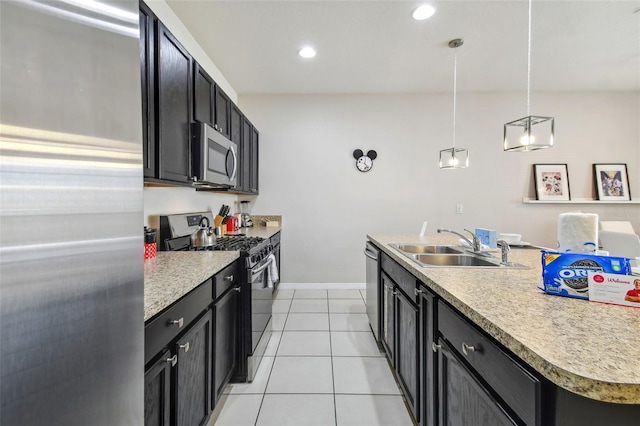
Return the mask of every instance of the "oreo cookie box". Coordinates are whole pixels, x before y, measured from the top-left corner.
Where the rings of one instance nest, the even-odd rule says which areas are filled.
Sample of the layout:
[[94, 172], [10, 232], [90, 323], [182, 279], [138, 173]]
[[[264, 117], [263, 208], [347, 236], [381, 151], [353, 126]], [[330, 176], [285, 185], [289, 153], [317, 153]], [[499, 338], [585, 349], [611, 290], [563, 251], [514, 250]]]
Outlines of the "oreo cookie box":
[[627, 275], [631, 275], [630, 259], [621, 257], [603, 256], [578, 253], [562, 253], [550, 251], [542, 251], [542, 274], [545, 293], [588, 300], [588, 272], [598, 272]]

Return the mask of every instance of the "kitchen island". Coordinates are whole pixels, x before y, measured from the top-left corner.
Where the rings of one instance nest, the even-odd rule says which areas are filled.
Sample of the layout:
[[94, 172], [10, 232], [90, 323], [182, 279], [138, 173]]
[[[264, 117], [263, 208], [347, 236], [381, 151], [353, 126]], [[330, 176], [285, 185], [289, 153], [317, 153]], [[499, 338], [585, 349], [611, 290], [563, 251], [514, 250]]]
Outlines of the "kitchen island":
[[[367, 237], [385, 254], [434, 293], [436, 297], [459, 312], [464, 318], [510, 352], [514, 358], [541, 380], [542, 393], [551, 391], [579, 395], [579, 405], [591, 399], [602, 410], [620, 409], [631, 415], [640, 415], [640, 365], [637, 361], [640, 345], [640, 309], [595, 303], [584, 300], [547, 295], [542, 292], [541, 254], [539, 250], [513, 248], [509, 255], [510, 261], [526, 265], [530, 269], [496, 268], [423, 267], [390, 245], [403, 243], [458, 245], [458, 238], [452, 235], [442, 234], [421, 237], [407, 234], [374, 234]], [[542, 419], [554, 418], [547, 413]]]

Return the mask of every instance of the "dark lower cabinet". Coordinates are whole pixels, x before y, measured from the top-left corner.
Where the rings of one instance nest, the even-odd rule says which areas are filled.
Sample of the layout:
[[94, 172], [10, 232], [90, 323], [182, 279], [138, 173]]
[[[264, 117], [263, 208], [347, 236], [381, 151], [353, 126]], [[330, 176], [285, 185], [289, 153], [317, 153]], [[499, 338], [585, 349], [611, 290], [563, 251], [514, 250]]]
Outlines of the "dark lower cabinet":
[[394, 289], [394, 284], [386, 274], [382, 273], [381, 276], [381, 300], [382, 311], [380, 316], [381, 326], [381, 334], [380, 338], [382, 345], [386, 352], [391, 364], [395, 366], [395, 297], [396, 293]]
[[419, 423], [424, 426], [437, 424], [437, 412], [436, 408], [437, 392], [436, 362], [437, 358], [434, 337], [437, 333], [436, 326], [436, 320], [435, 297], [430, 291], [423, 287], [419, 287], [419, 292], [420, 296], [418, 301], [419, 305], [419, 319], [420, 365], [420, 393], [419, 397], [420, 409]]
[[211, 311], [207, 311], [175, 344], [175, 352], [177, 356], [177, 363], [174, 368], [174, 372], [175, 426], [201, 426], [207, 418], [211, 410], [210, 400], [211, 354], [211, 348], [212, 318]]
[[493, 398], [488, 390], [476, 379], [474, 375], [457, 357], [456, 353], [450, 349], [446, 342], [439, 340], [440, 346], [438, 360], [439, 374], [438, 378], [439, 388], [439, 426], [488, 426], [513, 425], [517, 424], [502, 408], [498, 402]]
[[161, 356], [159, 360], [145, 373], [144, 384], [144, 404], [145, 426], [170, 426], [170, 409], [171, 405], [170, 396], [171, 372], [172, 366], [177, 360], [177, 357], [173, 357], [169, 351], [165, 351]]
[[157, 75], [158, 95], [157, 99], [158, 119], [157, 127], [158, 135], [158, 177], [163, 180], [186, 183], [190, 181], [191, 175], [190, 134], [190, 126], [192, 119], [192, 58], [188, 52], [162, 23], [158, 21], [157, 42]]
[[396, 326], [396, 366], [397, 376], [403, 389], [406, 401], [416, 420], [419, 418], [419, 396], [420, 392], [419, 383], [419, 346], [418, 342], [419, 332], [419, 314], [418, 307], [411, 301], [407, 297], [402, 291], [396, 289], [396, 316], [395, 320]]
[[225, 386], [229, 381], [234, 370], [236, 361], [237, 347], [238, 300], [239, 285], [228, 290], [226, 294], [216, 301], [213, 306], [214, 328], [214, 348], [213, 352], [214, 356], [214, 381], [212, 407], [213, 408], [223, 392]]

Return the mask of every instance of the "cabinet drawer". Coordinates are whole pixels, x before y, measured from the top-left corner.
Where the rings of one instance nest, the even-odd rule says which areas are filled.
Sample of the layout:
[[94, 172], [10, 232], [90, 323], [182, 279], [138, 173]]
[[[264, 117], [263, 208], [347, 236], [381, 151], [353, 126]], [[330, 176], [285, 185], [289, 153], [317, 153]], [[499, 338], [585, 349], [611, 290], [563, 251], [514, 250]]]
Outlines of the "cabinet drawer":
[[237, 262], [235, 262], [216, 274], [213, 278], [213, 298], [214, 300], [218, 298], [225, 293], [227, 289], [238, 284], [239, 282]]
[[461, 359], [467, 361], [516, 414], [528, 425], [540, 425], [540, 381], [525, 370], [508, 354], [477, 329], [473, 325], [447, 305], [439, 300], [438, 305], [438, 329], [442, 335], [460, 355]]
[[157, 354], [173, 340], [178, 334], [187, 329], [188, 325], [202, 312], [209, 306], [212, 301], [212, 280], [209, 279], [186, 295], [163, 313], [145, 325], [145, 365]]
[[415, 293], [416, 285], [416, 278], [405, 269], [384, 253], [382, 253], [381, 260], [381, 264], [382, 268], [387, 274], [407, 296], [415, 305], [418, 301], [417, 294]]

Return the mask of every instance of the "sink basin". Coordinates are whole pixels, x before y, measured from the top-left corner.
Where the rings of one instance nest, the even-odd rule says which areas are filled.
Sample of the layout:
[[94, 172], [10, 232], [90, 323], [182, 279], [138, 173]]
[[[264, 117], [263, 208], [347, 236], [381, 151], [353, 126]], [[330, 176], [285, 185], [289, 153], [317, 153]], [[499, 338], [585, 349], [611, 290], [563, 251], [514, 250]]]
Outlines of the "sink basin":
[[413, 244], [392, 244], [392, 246], [404, 252], [411, 253], [418, 253], [441, 254], [458, 254], [462, 253], [464, 249], [462, 247], [458, 247], [442, 245], [435, 245]]
[[502, 266], [497, 262], [493, 262], [487, 259], [469, 255], [435, 254], [415, 254], [413, 257], [414, 260], [423, 266], [463, 267], [498, 267]]

